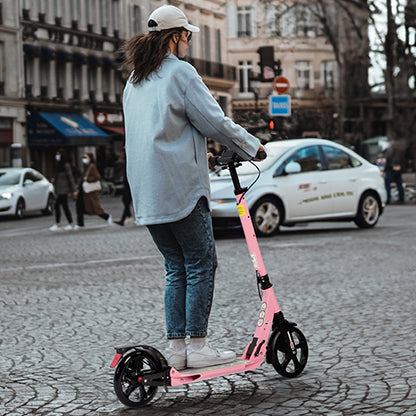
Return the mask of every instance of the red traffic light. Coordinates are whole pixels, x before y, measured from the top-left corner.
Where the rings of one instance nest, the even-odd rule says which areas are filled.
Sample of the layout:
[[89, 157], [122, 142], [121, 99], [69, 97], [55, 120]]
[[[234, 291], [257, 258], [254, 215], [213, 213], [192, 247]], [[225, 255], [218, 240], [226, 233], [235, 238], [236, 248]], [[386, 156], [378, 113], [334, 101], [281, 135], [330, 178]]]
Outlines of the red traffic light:
[[270, 130], [275, 130], [276, 124], [274, 120], [272, 118], [270, 121], [269, 119], [268, 126]]

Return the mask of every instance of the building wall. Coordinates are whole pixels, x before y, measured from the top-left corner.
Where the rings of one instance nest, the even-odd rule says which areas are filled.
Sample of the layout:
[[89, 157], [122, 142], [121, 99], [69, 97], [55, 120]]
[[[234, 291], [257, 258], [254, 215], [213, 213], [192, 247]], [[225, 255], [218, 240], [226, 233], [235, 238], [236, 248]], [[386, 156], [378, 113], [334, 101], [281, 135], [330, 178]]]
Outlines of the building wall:
[[[17, 2], [0, 0], [1, 11], [0, 32], [0, 166], [10, 166], [15, 158], [22, 153], [22, 148], [25, 144], [25, 114], [24, 103], [22, 102], [23, 94], [23, 61], [19, 49], [21, 36], [19, 28], [18, 7]], [[17, 167], [20, 161], [14, 160]]]
[[[302, 108], [333, 107], [337, 80], [337, 68], [333, 51], [331, 46], [323, 35], [321, 27], [319, 23], [301, 1], [273, 1], [269, 2], [244, 0], [227, 1], [228, 36], [228, 49], [229, 63], [237, 67], [238, 81], [232, 90], [234, 110], [251, 110], [255, 108], [267, 113], [268, 103], [268, 96], [274, 92], [272, 83], [263, 83], [254, 81], [248, 82], [249, 75], [247, 70], [251, 69], [254, 75], [258, 75], [260, 71], [258, 49], [262, 46], [273, 46], [275, 61], [280, 60], [282, 73], [289, 81], [293, 109]], [[258, 99], [256, 108], [255, 94], [249, 90], [250, 85], [255, 92]]]
[[[124, 80], [117, 51], [122, 41], [131, 38], [134, 34], [147, 31], [147, 18], [154, 9], [164, 4], [172, 4], [182, 9], [192, 23], [200, 27], [202, 31], [194, 36], [190, 49], [190, 62], [194, 64], [213, 94], [227, 114], [231, 115], [231, 90], [235, 82], [235, 69], [228, 66], [226, 33], [227, 26], [225, 2], [216, 0], [191, 1], [135, 0], [0, 0], [2, 20], [0, 24], [0, 54], [7, 54], [7, 59], [0, 62], [0, 118], [0, 139], [4, 136], [1, 132], [3, 127], [13, 126], [13, 143], [23, 145], [23, 157], [21, 162], [42, 170], [49, 169], [47, 159], [53, 159], [54, 148], [34, 149], [28, 146], [25, 117], [32, 111], [78, 112], [102, 127], [122, 126], [122, 114], [121, 101]], [[12, 164], [11, 144], [7, 143], [0, 150], [0, 164]], [[84, 151], [94, 149], [80, 148], [77, 153], [78, 160]], [[116, 152], [121, 151], [119, 146], [109, 151]]]

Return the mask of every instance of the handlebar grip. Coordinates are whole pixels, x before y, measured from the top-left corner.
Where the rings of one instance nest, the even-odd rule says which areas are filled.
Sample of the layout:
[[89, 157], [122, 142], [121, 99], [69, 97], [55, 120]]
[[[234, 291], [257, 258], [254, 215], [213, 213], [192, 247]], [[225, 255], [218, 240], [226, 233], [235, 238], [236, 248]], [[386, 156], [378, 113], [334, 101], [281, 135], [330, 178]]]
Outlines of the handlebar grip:
[[266, 159], [267, 155], [267, 153], [265, 151], [261, 150], [259, 151], [258, 151], [255, 157], [257, 159], [262, 160]]
[[208, 160], [209, 164], [213, 166], [216, 166], [217, 165], [219, 156], [211, 156]]

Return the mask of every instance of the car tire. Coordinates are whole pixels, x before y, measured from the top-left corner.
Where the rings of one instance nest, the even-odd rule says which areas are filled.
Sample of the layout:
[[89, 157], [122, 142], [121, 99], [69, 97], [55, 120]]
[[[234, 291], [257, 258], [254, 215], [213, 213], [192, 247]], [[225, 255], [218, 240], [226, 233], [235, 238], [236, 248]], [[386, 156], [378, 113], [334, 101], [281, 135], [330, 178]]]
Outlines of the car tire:
[[374, 192], [369, 191], [364, 193], [361, 197], [359, 202], [357, 214], [354, 221], [358, 227], [363, 228], [370, 228], [376, 225], [380, 216], [381, 211], [381, 207], [379, 199]]
[[52, 215], [54, 210], [54, 207], [55, 199], [53, 194], [49, 194], [46, 207], [42, 210], [42, 213], [45, 215]]
[[25, 201], [22, 199], [24, 198], [20, 198], [17, 203], [16, 205], [15, 216], [17, 219], [21, 219], [24, 218], [25, 214]]
[[277, 233], [283, 220], [284, 211], [282, 203], [278, 199], [271, 197], [264, 197], [255, 203], [251, 211], [251, 215], [256, 235], [260, 237], [266, 237], [271, 236]]

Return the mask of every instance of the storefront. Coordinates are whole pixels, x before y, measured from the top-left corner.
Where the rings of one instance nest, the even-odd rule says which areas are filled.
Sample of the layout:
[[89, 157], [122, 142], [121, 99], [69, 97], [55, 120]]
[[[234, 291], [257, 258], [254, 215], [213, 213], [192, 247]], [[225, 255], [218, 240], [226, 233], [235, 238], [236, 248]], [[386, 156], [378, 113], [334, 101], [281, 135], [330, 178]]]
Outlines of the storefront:
[[0, 117], [0, 167], [5, 167], [10, 166], [11, 154], [11, 146], [13, 142], [13, 127], [12, 129], [13, 122], [12, 118]]
[[71, 158], [73, 166], [81, 167], [81, 159], [84, 152], [89, 152], [96, 153], [96, 148], [102, 146], [106, 146], [112, 143], [109, 135], [100, 129], [82, 115], [78, 113], [59, 113], [35, 111], [30, 111], [27, 116], [27, 138], [31, 156], [32, 166], [36, 169], [40, 170], [48, 178], [52, 177], [54, 170], [54, 156], [57, 150], [64, 147], [68, 152]]

